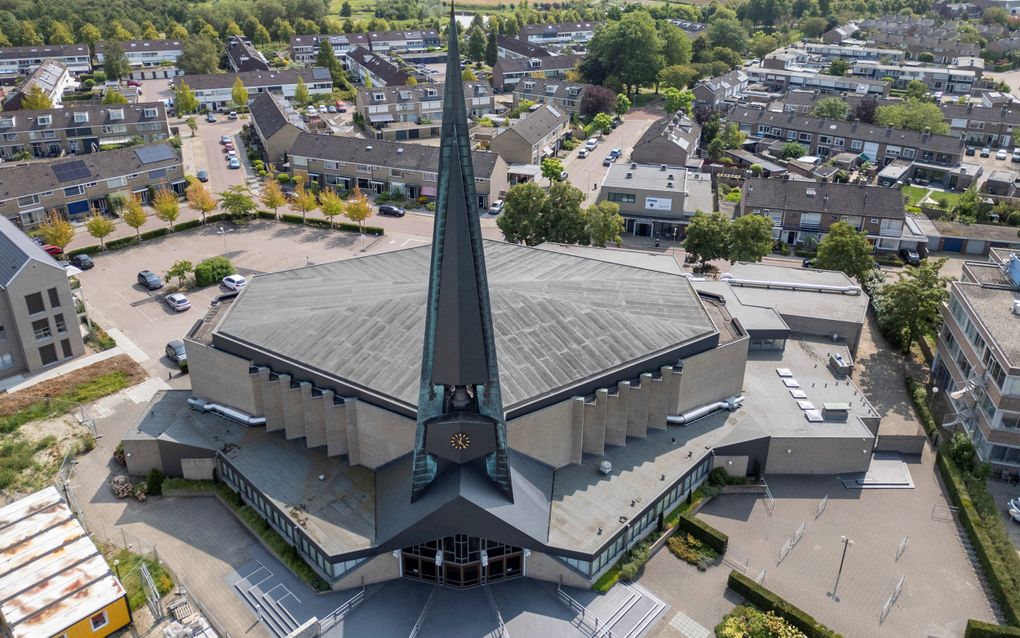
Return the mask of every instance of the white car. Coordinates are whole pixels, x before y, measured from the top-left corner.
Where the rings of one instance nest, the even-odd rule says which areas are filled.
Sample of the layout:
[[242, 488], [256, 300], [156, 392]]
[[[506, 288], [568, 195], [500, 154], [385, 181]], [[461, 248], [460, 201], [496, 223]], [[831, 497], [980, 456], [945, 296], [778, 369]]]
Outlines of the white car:
[[228, 289], [238, 291], [245, 287], [247, 283], [247, 281], [245, 277], [238, 274], [235, 274], [224, 277], [222, 280], [223, 285]]
[[1020, 510], [1020, 497], [1012, 498], [1008, 503], [1008, 508], [1013, 509]]
[[584, 143], [585, 148], [591, 151], [595, 150], [598, 145], [598, 140], [594, 137], [589, 139]]
[[586, 148], [581, 148], [578, 152], [577, 156], [579, 157], [577, 158], [586, 158], [589, 154], [589, 150]]
[[1006, 160], [1008, 155], [1006, 150], [1004, 149], [1000, 149], [996, 152], [995, 156], [995, 160]]
[[322, 113], [327, 113], [327, 109], [326, 105], [319, 105], [319, 112]]
[[308, 106], [306, 110], [307, 114], [313, 115], [317, 113], [317, 112], [314, 106]]
[[172, 309], [178, 312], [181, 312], [187, 310], [191, 307], [191, 303], [185, 295], [180, 293], [174, 293], [167, 296], [165, 299], [166, 304]]
[[505, 204], [503, 200], [497, 198], [491, 205], [489, 211], [492, 214], [500, 214], [503, 209]]
[[1020, 509], [1015, 509], [1011, 507], [1009, 509], [1009, 513], [1012, 519], [1016, 522], [1020, 522]]

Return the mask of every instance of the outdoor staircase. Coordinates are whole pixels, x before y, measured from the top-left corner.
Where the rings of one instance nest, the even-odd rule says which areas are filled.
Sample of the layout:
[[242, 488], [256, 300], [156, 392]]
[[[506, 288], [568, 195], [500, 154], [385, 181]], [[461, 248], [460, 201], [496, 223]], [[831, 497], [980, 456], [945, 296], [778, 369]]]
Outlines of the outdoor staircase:
[[243, 598], [255, 612], [262, 623], [278, 638], [284, 638], [296, 629], [300, 625], [289, 612], [272, 595], [272, 590], [264, 591], [260, 588], [260, 584], [272, 578], [272, 572], [260, 564], [259, 568], [247, 576], [237, 581], [235, 586]]

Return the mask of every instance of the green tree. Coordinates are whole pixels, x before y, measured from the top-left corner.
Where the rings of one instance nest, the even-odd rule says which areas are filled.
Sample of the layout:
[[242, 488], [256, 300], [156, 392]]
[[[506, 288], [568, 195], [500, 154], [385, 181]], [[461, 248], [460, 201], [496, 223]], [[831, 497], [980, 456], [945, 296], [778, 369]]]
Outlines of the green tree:
[[34, 110], [49, 109], [53, 108], [53, 104], [52, 100], [42, 89], [38, 84], [33, 83], [27, 92], [22, 96], [21, 103], [21, 109], [26, 110]]
[[967, 188], [957, 201], [952, 211], [954, 216], [958, 221], [969, 224], [987, 221], [992, 208], [992, 206], [984, 202], [974, 186]]
[[829, 75], [840, 76], [844, 76], [851, 69], [851, 64], [843, 58], [836, 58], [830, 62], [827, 72]]
[[463, 81], [477, 81], [477, 76], [471, 68], [464, 68], [461, 74]]
[[694, 84], [700, 75], [698, 69], [691, 65], [672, 65], [664, 68], [659, 72], [658, 79], [661, 84], [677, 89], [682, 90]]
[[199, 102], [193, 90], [183, 80], [178, 79], [176, 84], [175, 95], [175, 105], [177, 113], [181, 115], [193, 113], [197, 111], [199, 107]]
[[486, 41], [481, 28], [473, 28], [469, 34], [467, 43], [466, 52], [468, 59], [477, 62], [484, 61], [485, 57]]
[[105, 250], [105, 238], [115, 231], [115, 225], [113, 221], [103, 215], [96, 209], [90, 218], [86, 221], [85, 226], [90, 235], [100, 240], [101, 250]]
[[815, 105], [811, 113], [811, 116], [831, 119], [844, 120], [848, 117], [850, 110], [850, 106], [843, 98], [837, 97], [830, 97], [819, 100]]
[[191, 137], [195, 137], [197, 132], [198, 126], [197, 119], [193, 116], [189, 116], [185, 121], [185, 125], [190, 129], [191, 133]]
[[776, 37], [759, 31], [752, 36], [750, 43], [750, 50], [753, 55], [762, 61], [758, 65], [763, 65], [765, 56], [779, 47], [780, 43]]
[[342, 67], [333, 50], [332, 46], [328, 40], [323, 40], [320, 44], [319, 50], [316, 57], [316, 66], [327, 68], [330, 72], [331, 78], [335, 86], [340, 89], [346, 90], [350, 90], [350, 83]]
[[949, 133], [950, 128], [941, 109], [934, 103], [922, 101], [913, 98], [909, 98], [901, 103], [881, 106], [876, 109], [875, 122], [884, 126], [921, 131], [928, 129], [931, 133], [942, 134]]
[[609, 134], [612, 130], [612, 124], [613, 120], [611, 116], [605, 113], [597, 113], [592, 121], [593, 128], [605, 134]]
[[560, 159], [553, 157], [542, 159], [541, 167], [542, 176], [548, 178], [551, 186], [554, 181], [560, 181], [560, 176], [563, 171], [563, 164]]
[[178, 287], [184, 289], [186, 286], [188, 276], [194, 272], [195, 268], [191, 261], [185, 260], [177, 260], [166, 273], [166, 279], [171, 279], [176, 278], [178, 281]]
[[89, 45], [90, 49], [94, 50], [96, 43], [102, 40], [102, 35], [99, 29], [91, 23], [85, 22], [78, 29], [78, 40]]
[[918, 100], [920, 101], [928, 98], [929, 90], [928, 85], [919, 80], [910, 80], [905, 87], [905, 92], [906, 98]]
[[544, 241], [568, 244], [573, 244], [587, 239], [584, 216], [581, 208], [585, 198], [585, 194], [575, 187], [566, 182], [556, 181], [549, 189], [541, 213], [540, 222], [541, 232]]
[[780, 151], [780, 158], [788, 160], [791, 159], [797, 159], [807, 154], [807, 149], [802, 145], [796, 142], [791, 141], [784, 144]]
[[940, 308], [949, 298], [948, 284], [953, 279], [939, 274], [947, 260], [943, 258], [934, 261], [926, 259], [917, 267], [907, 266], [896, 281], [882, 286], [879, 293], [879, 304], [881, 308], [880, 323], [883, 329], [905, 352], [914, 341], [927, 335], [936, 335], [942, 323]]
[[366, 196], [356, 184], [345, 204], [343, 213], [346, 218], [359, 226], [359, 232], [363, 233], [363, 224], [372, 214], [371, 204]]
[[125, 224], [136, 230], [136, 239], [140, 244], [140, 228], [147, 222], [147, 215], [140, 199], [136, 194], [128, 198], [120, 215]]
[[625, 14], [619, 21], [610, 21], [598, 30], [588, 46], [587, 52], [580, 65], [581, 74], [590, 84], [623, 85], [628, 96], [641, 86], [651, 86], [656, 82], [659, 70], [664, 66], [663, 44], [653, 19], [646, 10], [635, 10]]
[[249, 93], [239, 76], [236, 76], [231, 91], [232, 101], [235, 106], [239, 108], [246, 108], [248, 104]]
[[828, 28], [828, 23], [826, 19], [816, 16], [804, 18], [800, 24], [801, 33], [807, 38], [812, 39], [817, 38], [823, 34]]
[[681, 111], [689, 116], [693, 108], [694, 94], [689, 90], [681, 90], [671, 87], [664, 90], [665, 102], [665, 110], [669, 113], [674, 113]]
[[223, 25], [222, 35], [224, 38], [228, 38], [232, 36], [239, 36], [243, 35], [243, 32], [237, 23], [233, 20], [229, 20]]
[[105, 91], [101, 102], [105, 105], [117, 105], [128, 104], [129, 102], [123, 94], [116, 90], [110, 89]]
[[178, 58], [177, 63], [178, 67], [187, 74], [208, 74], [216, 72], [219, 66], [221, 52], [220, 43], [212, 38], [201, 34], [191, 36], [184, 41], [181, 54]]
[[108, 41], [127, 41], [132, 39], [133, 37], [130, 31], [124, 26], [120, 20], [113, 20], [108, 27]]
[[35, 29], [35, 25], [30, 20], [20, 20], [11, 33], [11, 37], [18, 46], [28, 46], [41, 45], [44, 43], [42, 38]]
[[332, 188], [325, 188], [319, 195], [319, 208], [323, 215], [329, 220], [331, 229], [333, 226], [335, 217], [343, 214], [345, 205], [344, 200]]
[[770, 27], [789, 15], [790, 9], [789, 2], [782, 0], [749, 0], [741, 9], [742, 17], [755, 25], [762, 25]]
[[728, 236], [728, 258], [731, 264], [738, 262], [759, 262], [762, 258], [770, 253], [773, 245], [771, 218], [758, 215], [749, 214], [740, 216], [730, 224]]
[[218, 256], [205, 259], [194, 267], [194, 273], [197, 287], [205, 287], [218, 284], [225, 277], [236, 273], [236, 270], [229, 260], [223, 256]]
[[52, 21], [50, 28], [50, 34], [47, 42], [52, 45], [69, 45], [75, 43], [74, 38], [66, 24], [59, 21]]
[[302, 78], [298, 77], [295, 89], [294, 99], [297, 104], [301, 106], [307, 105], [310, 101], [310, 96], [306, 85]]
[[46, 244], [57, 246], [63, 249], [73, 240], [75, 232], [75, 227], [56, 210], [49, 210], [47, 217], [47, 221], [39, 225], [36, 229], [39, 235]]
[[619, 247], [622, 243], [621, 235], [625, 227], [625, 222], [619, 211], [619, 205], [613, 202], [603, 201], [586, 208], [583, 212], [584, 233], [588, 242], [593, 246], [603, 247], [608, 243], [612, 243]]
[[281, 17], [277, 17], [270, 26], [270, 31], [274, 36], [276, 41], [289, 42], [292, 37], [296, 35], [296, 31], [289, 21]]
[[874, 268], [873, 248], [864, 232], [859, 232], [847, 222], [837, 221], [831, 225], [828, 232], [819, 243], [815, 263], [816, 268], [840, 271], [862, 284]]
[[250, 191], [245, 185], [235, 185], [220, 193], [219, 205], [224, 210], [233, 218], [244, 218], [253, 215], [257, 209], [257, 204], [251, 196]]
[[296, 187], [293, 198], [290, 203], [291, 208], [301, 213], [302, 217], [302, 223], [305, 223], [307, 213], [317, 208], [318, 204], [315, 193], [305, 188], [304, 183], [299, 182]]
[[697, 210], [687, 228], [687, 234], [683, 244], [686, 251], [695, 256], [700, 263], [703, 271], [708, 261], [726, 257], [729, 244], [729, 220], [720, 213], [716, 212], [709, 214]]
[[503, 234], [506, 241], [513, 243], [524, 243], [531, 246], [541, 243], [544, 239], [542, 234], [541, 217], [548, 196], [546, 191], [532, 181], [512, 186], [506, 194], [504, 211], [497, 220], [497, 225]]
[[174, 233], [174, 222], [178, 219], [180, 212], [180, 203], [176, 194], [171, 190], [167, 188], [161, 188], [156, 191], [152, 204], [157, 218], [169, 224], [170, 232]]
[[748, 38], [747, 33], [733, 10], [727, 7], [719, 7], [708, 20], [708, 26], [705, 33], [708, 43], [713, 47], [727, 47], [739, 53], [746, 50]]
[[252, 42], [257, 45], [263, 45], [271, 42], [271, 37], [269, 31], [260, 23], [255, 26], [253, 34], [251, 38]]
[[632, 105], [631, 100], [625, 95], [621, 93], [617, 95], [615, 110], [616, 115], [623, 116], [628, 111], [629, 111]]
[[142, 31], [140, 38], [144, 40], [153, 40], [160, 39], [161, 35], [151, 21], [145, 21], [142, 27]]
[[661, 20], [656, 23], [659, 36], [662, 42], [663, 63], [665, 66], [690, 64], [693, 56], [693, 48], [691, 40], [682, 30], [666, 20]]
[[211, 192], [203, 183], [196, 179], [192, 179], [189, 184], [186, 190], [186, 199], [190, 207], [200, 212], [201, 216], [201, 223], [205, 225], [207, 215], [217, 208], [217, 201]]
[[495, 65], [498, 60], [498, 48], [496, 31], [494, 29], [490, 29], [487, 36], [484, 63], [490, 67]]
[[278, 181], [275, 179], [267, 179], [263, 184], [260, 195], [260, 199], [263, 204], [273, 210], [274, 216], [279, 220], [278, 209], [286, 203], [286, 198], [283, 193]]
[[171, 39], [182, 40], [186, 39], [189, 35], [187, 29], [182, 25], [178, 23], [172, 23], [166, 37]]
[[351, 4], [348, 0], [344, 0], [342, 4], [341, 9], [339, 15], [342, 17], [352, 17], [352, 9]]

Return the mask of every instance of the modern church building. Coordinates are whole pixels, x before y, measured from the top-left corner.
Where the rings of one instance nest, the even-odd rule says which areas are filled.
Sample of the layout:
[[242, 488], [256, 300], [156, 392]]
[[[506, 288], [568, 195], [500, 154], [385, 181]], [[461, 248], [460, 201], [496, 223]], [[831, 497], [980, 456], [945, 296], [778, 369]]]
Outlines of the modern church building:
[[[130, 473], [143, 474], [155, 467], [169, 475], [222, 480], [260, 514], [337, 590], [403, 577], [463, 588], [523, 575], [587, 588], [660, 522], [718, 466], [733, 474], [864, 472], [876, 446], [880, 418], [849, 378], [854, 364], [846, 344], [859, 330], [868, 298], [840, 274], [827, 282], [783, 281], [780, 273], [738, 270], [722, 281], [691, 281], [670, 258], [577, 247], [536, 248], [483, 240], [475, 207], [474, 179], [461, 83], [446, 83], [434, 244], [253, 277], [242, 292], [221, 297], [185, 338], [193, 390], [161, 392], [123, 442]], [[459, 75], [456, 28], [451, 25], [447, 77]], [[892, 437], [888, 445], [909, 445]]]

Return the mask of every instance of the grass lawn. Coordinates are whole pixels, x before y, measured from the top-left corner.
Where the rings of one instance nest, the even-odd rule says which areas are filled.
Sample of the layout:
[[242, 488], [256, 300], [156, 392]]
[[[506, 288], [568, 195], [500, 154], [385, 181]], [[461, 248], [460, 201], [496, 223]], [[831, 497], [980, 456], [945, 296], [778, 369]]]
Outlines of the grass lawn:
[[906, 206], [918, 206], [918, 204], [921, 200], [927, 194], [930, 189], [925, 187], [911, 186], [910, 185], [902, 187], [902, 193], [907, 199]]
[[[135, 611], [146, 604], [146, 594], [142, 584], [142, 579], [140, 571], [140, 564], [144, 562], [160, 595], [165, 595], [173, 589], [173, 582], [170, 576], [159, 563], [154, 560], [132, 552], [128, 550], [108, 545], [100, 547], [112, 570], [120, 574], [120, 580], [127, 592], [129, 607]], [[115, 569], [113, 564], [115, 560], [120, 561]]]

